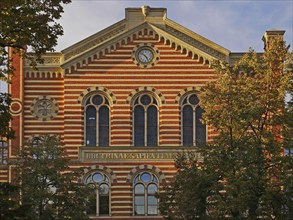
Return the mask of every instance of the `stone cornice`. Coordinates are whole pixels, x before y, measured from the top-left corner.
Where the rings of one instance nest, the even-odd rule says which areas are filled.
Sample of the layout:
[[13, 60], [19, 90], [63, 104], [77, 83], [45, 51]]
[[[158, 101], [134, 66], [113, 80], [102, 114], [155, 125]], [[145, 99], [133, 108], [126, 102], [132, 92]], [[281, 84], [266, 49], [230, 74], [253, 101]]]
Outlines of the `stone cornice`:
[[175, 31], [171, 32], [170, 32], [167, 26], [166, 30], [161, 29], [155, 25], [151, 25], [155, 32], [159, 34], [160, 39], [164, 38], [163, 39], [165, 44], [170, 44], [171, 47], [174, 42], [177, 50], [180, 46], [181, 52], [182, 53], [186, 53], [184, 54], [189, 55], [189, 53], [192, 53], [192, 57], [197, 60], [203, 59], [200, 61], [205, 64], [209, 64], [212, 60], [217, 59], [227, 60], [225, 55], [220, 56], [215, 56], [219, 53], [215, 54], [212, 55], [208, 53], [209, 49], [209, 47], [201, 48], [196, 47], [196, 45], [192, 45], [191, 42], [186, 42], [188, 41], [182, 37], [184, 36], [179, 36], [179, 34], [174, 34], [176, 33], [180, 33], [173, 29]]
[[57, 53], [47, 53], [44, 55], [42, 57], [44, 61], [43, 63], [38, 63], [36, 67], [34, 69], [31, 65], [30, 67], [30, 62], [29, 60], [25, 60], [24, 69], [26, 79], [27, 78], [44, 77], [46, 78], [61, 77], [62, 79], [64, 70], [60, 67], [63, 61], [63, 54], [59, 52], [55, 52]]
[[119, 45], [119, 46], [123, 44], [122, 42], [126, 43], [128, 39], [133, 40], [133, 35], [136, 34], [143, 29], [149, 27], [148, 23], [143, 23], [139, 25], [126, 32], [117, 33], [117, 37], [109, 38], [92, 48], [85, 50], [78, 55], [67, 60], [66, 59], [62, 65], [61, 65], [63, 69], [69, 68], [73, 65], [75, 69], [76, 68], [78, 63], [82, 67], [83, 63], [87, 63], [87, 61], [89, 58], [93, 60], [99, 57], [100, 53], [102, 54], [100, 55], [105, 55], [106, 51], [109, 52], [116, 50], [116, 46]]
[[192, 31], [184, 27], [169, 19], [165, 19], [167, 31], [170, 33], [172, 33], [177, 37], [200, 49], [206, 50], [207, 52], [213, 56], [218, 56], [216, 57], [220, 58], [224, 56], [228, 56], [232, 52], [231, 51], [211, 41]]
[[61, 51], [64, 55], [64, 61], [71, 59], [74, 57], [78, 56], [84, 52], [110, 39], [112, 39], [123, 32], [127, 31], [127, 25], [125, 21], [126, 20], [122, 20], [118, 22], [101, 31], [100, 31], [93, 35], [69, 47]]
[[[56, 67], [60, 67], [60, 66], [63, 61], [63, 54], [59, 52], [54, 52], [56, 53], [47, 53], [42, 56], [42, 59], [45, 61], [42, 63], [38, 63], [37, 67], [51, 67], [49, 68]], [[25, 62], [24, 67], [27, 68], [31, 68], [30, 63], [30, 61], [26, 59]], [[30, 56], [30, 53], [27, 55]], [[31, 55], [33, 56], [33, 52]]]
[[[128, 43], [140, 35], [144, 35], [144, 30], [147, 29], [147, 36], [153, 36], [154, 40], [159, 35], [159, 41], [164, 41], [164, 43], [169, 45], [177, 50], [181, 50], [182, 54], [191, 55], [193, 59], [199, 60], [202, 64], [210, 64], [212, 60], [219, 59], [229, 62], [230, 51], [203, 37], [167, 18], [166, 15], [166, 8], [154, 9], [150, 8], [149, 14], [144, 16], [141, 13], [141, 9], [134, 9], [130, 8], [126, 10], [126, 17], [122, 20], [63, 50], [59, 53], [46, 54], [44, 57], [45, 61], [44, 64], [40, 64], [36, 67], [46, 71], [50, 69], [63, 69], [65, 73], [69, 73], [108, 53], [114, 51], [119, 47]], [[25, 65], [26, 71], [34, 71], [27, 65]]]

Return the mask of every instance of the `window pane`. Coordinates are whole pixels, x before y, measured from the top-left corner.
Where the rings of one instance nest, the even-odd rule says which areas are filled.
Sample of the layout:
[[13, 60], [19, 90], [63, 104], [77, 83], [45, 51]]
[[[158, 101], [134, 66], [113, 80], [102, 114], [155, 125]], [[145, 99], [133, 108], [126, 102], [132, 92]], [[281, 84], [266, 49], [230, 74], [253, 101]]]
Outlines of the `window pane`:
[[144, 115], [144, 108], [141, 106], [136, 106], [134, 112], [134, 146], [144, 146], [144, 120], [145, 122]]
[[183, 146], [192, 146], [193, 144], [193, 111], [191, 106], [185, 106], [183, 109], [183, 119], [182, 123], [183, 129]]
[[157, 191], [157, 186], [154, 184], [149, 184], [148, 189], [148, 194], [155, 194]]
[[144, 194], [144, 186], [141, 184], [137, 184], [135, 187], [135, 194]]
[[109, 196], [107, 195], [100, 195], [99, 198], [99, 214], [102, 215], [108, 215], [109, 213]]
[[96, 110], [93, 106], [89, 106], [86, 110], [86, 146], [96, 146]]
[[99, 111], [99, 146], [109, 146], [109, 110], [107, 106], [102, 106]]
[[95, 181], [97, 183], [102, 181], [103, 179], [103, 175], [99, 173], [95, 173], [93, 176], [94, 183]]
[[158, 125], [157, 114], [157, 108], [153, 106], [152, 106], [148, 108], [147, 113], [147, 146], [157, 146], [157, 136], [158, 131], [157, 127]]
[[148, 215], [157, 215], [158, 214], [158, 210], [156, 209], [158, 209], [157, 205], [155, 206], [150, 206], [149, 204], [148, 209]]
[[99, 105], [103, 103], [103, 98], [99, 95], [95, 95], [92, 99], [92, 103], [96, 105]]
[[108, 195], [109, 191], [109, 186], [106, 184], [101, 184], [99, 188], [99, 194], [102, 195]]
[[135, 196], [135, 205], [144, 205], [144, 196]]
[[204, 110], [202, 108], [198, 107], [196, 110], [196, 141], [199, 143], [206, 143], [206, 125], [201, 122], [200, 119], [201, 118], [203, 113], [204, 113]]
[[141, 180], [146, 183], [149, 182], [150, 182], [151, 178], [151, 175], [148, 173], [143, 173], [141, 176]]
[[148, 196], [148, 205], [157, 205], [158, 203], [158, 199], [154, 196]]
[[189, 98], [189, 103], [193, 105], [195, 105], [199, 103], [199, 100], [197, 96], [195, 95], [191, 95]]
[[145, 211], [144, 210], [144, 206], [135, 206], [135, 215], [144, 215]]
[[151, 98], [147, 95], [143, 95], [140, 99], [140, 100], [143, 105], [147, 105], [150, 104], [151, 100]]

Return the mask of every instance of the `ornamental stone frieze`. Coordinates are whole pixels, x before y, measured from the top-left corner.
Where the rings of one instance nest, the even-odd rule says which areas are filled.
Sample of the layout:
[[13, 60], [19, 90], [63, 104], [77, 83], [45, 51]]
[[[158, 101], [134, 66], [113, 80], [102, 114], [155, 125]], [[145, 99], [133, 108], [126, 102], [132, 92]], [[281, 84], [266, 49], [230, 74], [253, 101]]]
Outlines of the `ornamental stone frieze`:
[[126, 25], [121, 25], [111, 31], [107, 32], [100, 36], [95, 38], [95, 39], [90, 41], [87, 43], [82, 45], [76, 49], [71, 51], [67, 53], [65, 53], [64, 58], [66, 60], [70, 59], [70, 58], [80, 54], [81, 53], [96, 46], [105, 41], [111, 38], [116, 36], [122, 32], [126, 30]]
[[175, 29], [170, 26], [166, 26], [166, 31], [179, 39], [191, 45], [214, 57], [221, 60], [226, 60], [226, 55], [219, 52], [212, 48], [197, 40], [180, 31]]

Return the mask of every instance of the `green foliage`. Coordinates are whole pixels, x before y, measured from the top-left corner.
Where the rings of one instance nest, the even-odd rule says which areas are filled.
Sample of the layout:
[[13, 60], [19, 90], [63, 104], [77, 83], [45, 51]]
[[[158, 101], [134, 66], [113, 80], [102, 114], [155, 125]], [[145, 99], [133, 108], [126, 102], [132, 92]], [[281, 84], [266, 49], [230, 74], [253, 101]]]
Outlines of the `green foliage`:
[[[60, 24], [56, 22], [60, 18], [63, 11], [63, 5], [71, 2], [71, 0], [1, 0], [0, 3], [0, 80], [10, 82], [15, 68], [12, 64], [13, 58], [8, 56], [8, 47], [12, 48], [14, 53], [18, 53], [21, 57], [24, 56], [31, 61], [31, 65], [35, 66], [37, 62], [42, 62], [41, 55], [48, 51], [53, 51], [54, 46], [56, 46], [58, 37], [63, 34], [63, 30]], [[4, 94], [0, 94], [0, 136], [8, 138], [13, 138], [13, 133], [8, 126], [8, 122], [11, 118], [9, 111], [9, 97]], [[22, 53], [27, 47], [34, 52], [34, 56]]]
[[[180, 164], [188, 164], [187, 167], [180, 167], [171, 188], [179, 187], [181, 191], [175, 190], [167, 191], [163, 197], [162, 212], [171, 219], [196, 219], [195, 215], [200, 219], [205, 219], [204, 212], [208, 213], [208, 217], [212, 219], [292, 219], [293, 215], [293, 181], [292, 177], [293, 163], [293, 156], [283, 155], [284, 149], [292, 148], [292, 102], [286, 105], [284, 101], [286, 92], [292, 93], [293, 56], [282, 40], [277, 38], [270, 41], [270, 49], [263, 54], [258, 54], [251, 50], [234, 66], [218, 61], [214, 63], [213, 67], [217, 73], [217, 80], [211, 82], [204, 88], [199, 96], [201, 108], [205, 109], [204, 119], [205, 123], [214, 127], [219, 133], [213, 143], [200, 149], [204, 161], [200, 163], [185, 156]], [[204, 196], [200, 203], [192, 198]], [[202, 214], [193, 212], [200, 208], [203, 208]], [[196, 187], [201, 183], [201, 191]], [[185, 194], [186, 199], [180, 197]], [[166, 210], [173, 210], [173, 212], [166, 212]], [[200, 164], [201, 170], [197, 168]], [[194, 172], [193, 176], [188, 174]]]
[[19, 53], [22, 49], [26, 49], [27, 46], [35, 53], [35, 57], [27, 57], [30, 58], [33, 64], [35, 64], [35, 58], [37, 61], [41, 61], [41, 55], [48, 51], [53, 51], [53, 47], [56, 46], [58, 37], [63, 34], [63, 30], [60, 24], [56, 22], [60, 18], [63, 11], [63, 4], [67, 4], [71, 2], [71, 0], [2, 0], [0, 3], [0, 79], [7, 80], [9, 74], [12, 74], [14, 66], [8, 65], [11, 61], [8, 57], [7, 47], [15, 48], [15, 52]]
[[0, 219], [3, 220], [8, 220], [19, 219], [23, 217], [22, 213], [24, 212], [18, 201], [19, 197], [19, 188], [18, 186], [7, 183], [0, 183]]
[[9, 110], [10, 106], [11, 100], [10, 96], [6, 93], [0, 93], [0, 138], [10, 139], [14, 137], [14, 132], [9, 126], [9, 122], [11, 121], [11, 117], [12, 118]]
[[87, 219], [86, 213], [88, 204], [87, 197], [90, 193], [89, 188], [82, 183], [78, 183], [77, 178], [81, 176], [81, 173], [77, 171], [68, 172], [64, 172], [69, 169], [68, 164], [68, 160], [61, 145], [58, 137], [45, 135], [40, 137], [41, 142], [33, 146], [25, 146], [20, 155], [19, 161], [17, 165], [21, 192], [21, 201], [22, 205], [26, 210], [24, 219], [35, 219], [39, 220], [58, 219], [76, 219], [78, 220]]
[[191, 152], [183, 153], [178, 154], [175, 161], [175, 165], [178, 170], [173, 182], [171, 184], [165, 185], [164, 192], [160, 193], [160, 207], [159, 205], [160, 213], [167, 219], [184, 219], [188, 220], [197, 219], [209, 219], [208, 210], [208, 198], [212, 193], [212, 188], [211, 184], [216, 181], [217, 176], [209, 175], [201, 170], [204, 169], [197, 160], [197, 156]]

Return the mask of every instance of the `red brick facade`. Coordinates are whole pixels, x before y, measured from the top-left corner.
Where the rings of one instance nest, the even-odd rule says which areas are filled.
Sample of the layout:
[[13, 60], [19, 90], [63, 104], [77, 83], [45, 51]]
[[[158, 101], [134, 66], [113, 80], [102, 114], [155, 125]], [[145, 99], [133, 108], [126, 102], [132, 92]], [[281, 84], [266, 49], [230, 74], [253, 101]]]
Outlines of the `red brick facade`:
[[[136, 9], [126, 9], [126, 18], [119, 22], [60, 52], [44, 55], [45, 63], [38, 66], [38, 70], [33, 70], [20, 58], [14, 55], [14, 65], [16, 69], [9, 91], [12, 95], [13, 101], [12, 107], [13, 119], [11, 126], [16, 132], [16, 139], [9, 142], [9, 157], [13, 158], [16, 149], [36, 136], [44, 134], [55, 134], [61, 136], [65, 149], [72, 163], [71, 169], [83, 167], [85, 171], [85, 175], [96, 170], [103, 172], [110, 178], [110, 211], [109, 215], [116, 219], [123, 219], [130, 218], [134, 219], [133, 178], [139, 172], [145, 170], [155, 174], [159, 180], [159, 185], [171, 179], [176, 172], [173, 160], [175, 153], [187, 148], [182, 147], [182, 133], [181, 100], [184, 95], [190, 93], [196, 93], [209, 81], [214, 80], [215, 72], [209, 65], [212, 60], [219, 59], [233, 62], [239, 54], [234, 55], [229, 51], [166, 18], [166, 9], [148, 9], [148, 13], [144, 15], [140, 8]], [[85, 97], [94, 92], [104, 95], [109, 100], [110, 118], [109, 147], [85, 147], [85, 114], [84, 103]], [[133, 99], [139, 93], [147, 93], [156, 98], [158, 107], [158, 146], [152, 147], [135, 147], [133, 136]], [[147, 68], [137, 65], [134, 49], [137, 45], [146, 43], [151, 44], [159, 51], [158, 60], [153, 66]], [[35, 103], [42, 99], [52, 100], [55, 107], [54, 114], [45, 118], [40, 118], [35, 111]], [[11, 169], [7, 167], [0, 168], [0, 182], [11, 181]], [[215, 132], [207, 125], [206, 142], [212, 141]], [[148, 219], [157, 219], [161, 217], [144, 216]]]

